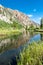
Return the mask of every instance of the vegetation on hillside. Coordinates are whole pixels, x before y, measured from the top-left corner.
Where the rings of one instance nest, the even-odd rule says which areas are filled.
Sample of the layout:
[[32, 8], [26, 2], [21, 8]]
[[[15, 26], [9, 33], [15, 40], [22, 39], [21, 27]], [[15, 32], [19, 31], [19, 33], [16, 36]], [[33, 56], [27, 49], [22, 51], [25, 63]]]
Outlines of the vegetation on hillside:
[[10, 22], [10, 24], [4, 21], [0, 20], [0, 28], [3, 29], [7, 29], [12, 28], [16, 29], [14, 28], [18, 29], [22, 28], [22, 25], [17, 22], [18, 21], [13, 21], [12, 25]]
[[0, 34], [1, 36], [5, 35], [9, 35], [16, 34], [20, 33], [22, 28], [24, 27], [16, 21], [15, 21], [11, 24], [10, 22], [10, 24], [4, 21], [0, 20]]
[[18, 29], [20, 29], [24, 27], [17, 21], [13, 21], [12, 27]]
[[11, 28], [11, 24], [8, 24], [7, 22], [0, 20], [0, 29], [6, 29]]

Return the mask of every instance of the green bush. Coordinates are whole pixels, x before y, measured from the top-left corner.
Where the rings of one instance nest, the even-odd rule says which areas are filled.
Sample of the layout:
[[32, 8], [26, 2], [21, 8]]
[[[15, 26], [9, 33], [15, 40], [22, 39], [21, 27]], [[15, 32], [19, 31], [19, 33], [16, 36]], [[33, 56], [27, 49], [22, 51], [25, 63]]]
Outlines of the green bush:
[[12, 27], [15, 28], [20, 29], [24, 27], [19, 23], [17, 22], [19, 21], [13, 21]]
[[10, 24], [4, 21], [0, 20], [0, 28], [3, 29], [9, 29], [13, 28], [16, 29], [20, 29], [24, 27], [16, 21], [14, 21], [12, 25], [10, 22]]
[[20, 53], [20, 60], [16, 61], [18, 62], [17, 65], [43, 65], [43, 42], [36, 42], [38, 43], [34, 42], [33, 43], [29, 45], [26, 49], [22, 50], [24, 51]]
[[0, 20], [0, 28], [4, 29], [9, 28], [11, 28], [11, 24], [9, 24], [4, 21]]

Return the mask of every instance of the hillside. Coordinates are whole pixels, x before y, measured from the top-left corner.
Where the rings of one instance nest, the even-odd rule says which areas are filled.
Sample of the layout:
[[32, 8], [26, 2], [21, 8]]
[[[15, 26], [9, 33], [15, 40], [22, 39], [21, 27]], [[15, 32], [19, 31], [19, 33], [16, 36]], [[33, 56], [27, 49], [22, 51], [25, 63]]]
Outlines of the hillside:
[[4, 21], [0, 20], [0, 28], [4, 29], [3, 28], [5, 29], [6, 28], [11, 28], [11, 24], [9, 24]]
[[14, 10], [14, 14], [16, 17], [18, 21], [19, 19], [19, 23], [21, 23], [24, 27], [28, 26], [29, 28], [32, 24], [35, 28], [36, 27], [40, 26], [33, 21], [25, 14], [21, 12], [17, 11], [19, 10]]
[[38, 27], [38, 25], [33, 21], [25, 14], [17, 10], [13, 10], [9, 8], [6, 8], [1, 5], [0, 6], [0, 18], [1, 20], [6, 22], [8, 24], [14, 24], [15, 21], [17, 21], [17, 23], [18, 23], [24, 27], [28, 26], [29, 28], [32, 24], [34, 27]]
[[13, 22], [13, 24], [10, 23], [10, 25], [7, 21], [7, 23], [4, 21], [0, 20], [0, 29], [18, 29], [22, 28], [22, 25], [16, 22], [17, 21]]

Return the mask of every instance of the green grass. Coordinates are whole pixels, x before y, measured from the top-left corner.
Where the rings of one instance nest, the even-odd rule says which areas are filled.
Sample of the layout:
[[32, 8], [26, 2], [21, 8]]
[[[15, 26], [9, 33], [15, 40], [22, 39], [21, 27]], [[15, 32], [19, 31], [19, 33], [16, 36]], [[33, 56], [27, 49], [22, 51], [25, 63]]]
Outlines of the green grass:
[[5, 39], [3, 38], [9, 37], [14, 35], [17, 36], [21, 34], [22, 32], [22, 31], [18, 29], [12, 30], [14, 29], [10, 30], [7, 30], [9, 29], [4, 30], [0, 29], [0, 39]]
[[38, 41], [40, 42], [34, 42], [30, 44], [29, 45], [26, 49], [24, 48], [25, 49], [21, 52], [20, 53], [20, 60], [17, 60], [18, 64], [17, 62], [17, 65], [43, 65], [43, 41]]
[[17, 22], [19, 21], [13, 21], [12, 27], [15, 28], [20, 29], [24, 27], [19, 23]]
[[17, 29], [21, 29], [23, 26], [16, 21], [13, 21], [12, 25], [10, 22], [10, 24], [4, 21], [0, 20], [0, 28], [3, 29], [11, 29], [12, 28]]
[[6, 29], [11, 28], [11, 24], [9, 24], [4, 21], [0, 20], [0, 27], [1, 29], [5, 29], [8, 28]]
[[6, 23], [5, 21], [0, 20], [0, 34], [1, 36], [6, 35], [19, 34], [20, 33], [22, 28], [23, 28], [22, 25], [15, 21], [14, 22], [13, 24]]

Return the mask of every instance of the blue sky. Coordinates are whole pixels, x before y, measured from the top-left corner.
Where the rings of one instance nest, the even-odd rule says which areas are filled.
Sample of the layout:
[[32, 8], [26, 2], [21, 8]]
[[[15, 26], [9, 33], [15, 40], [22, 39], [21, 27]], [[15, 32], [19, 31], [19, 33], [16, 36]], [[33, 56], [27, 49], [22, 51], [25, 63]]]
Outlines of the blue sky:
[[8, 8], [14, 9], [15, 11], [15, 9], [20, 11], [26, 14], [33, 20], [37, 23], [41, 23], [40, 22], [41, 17], [43, 17], [43, 0], [0, 0], [0, 4]]

